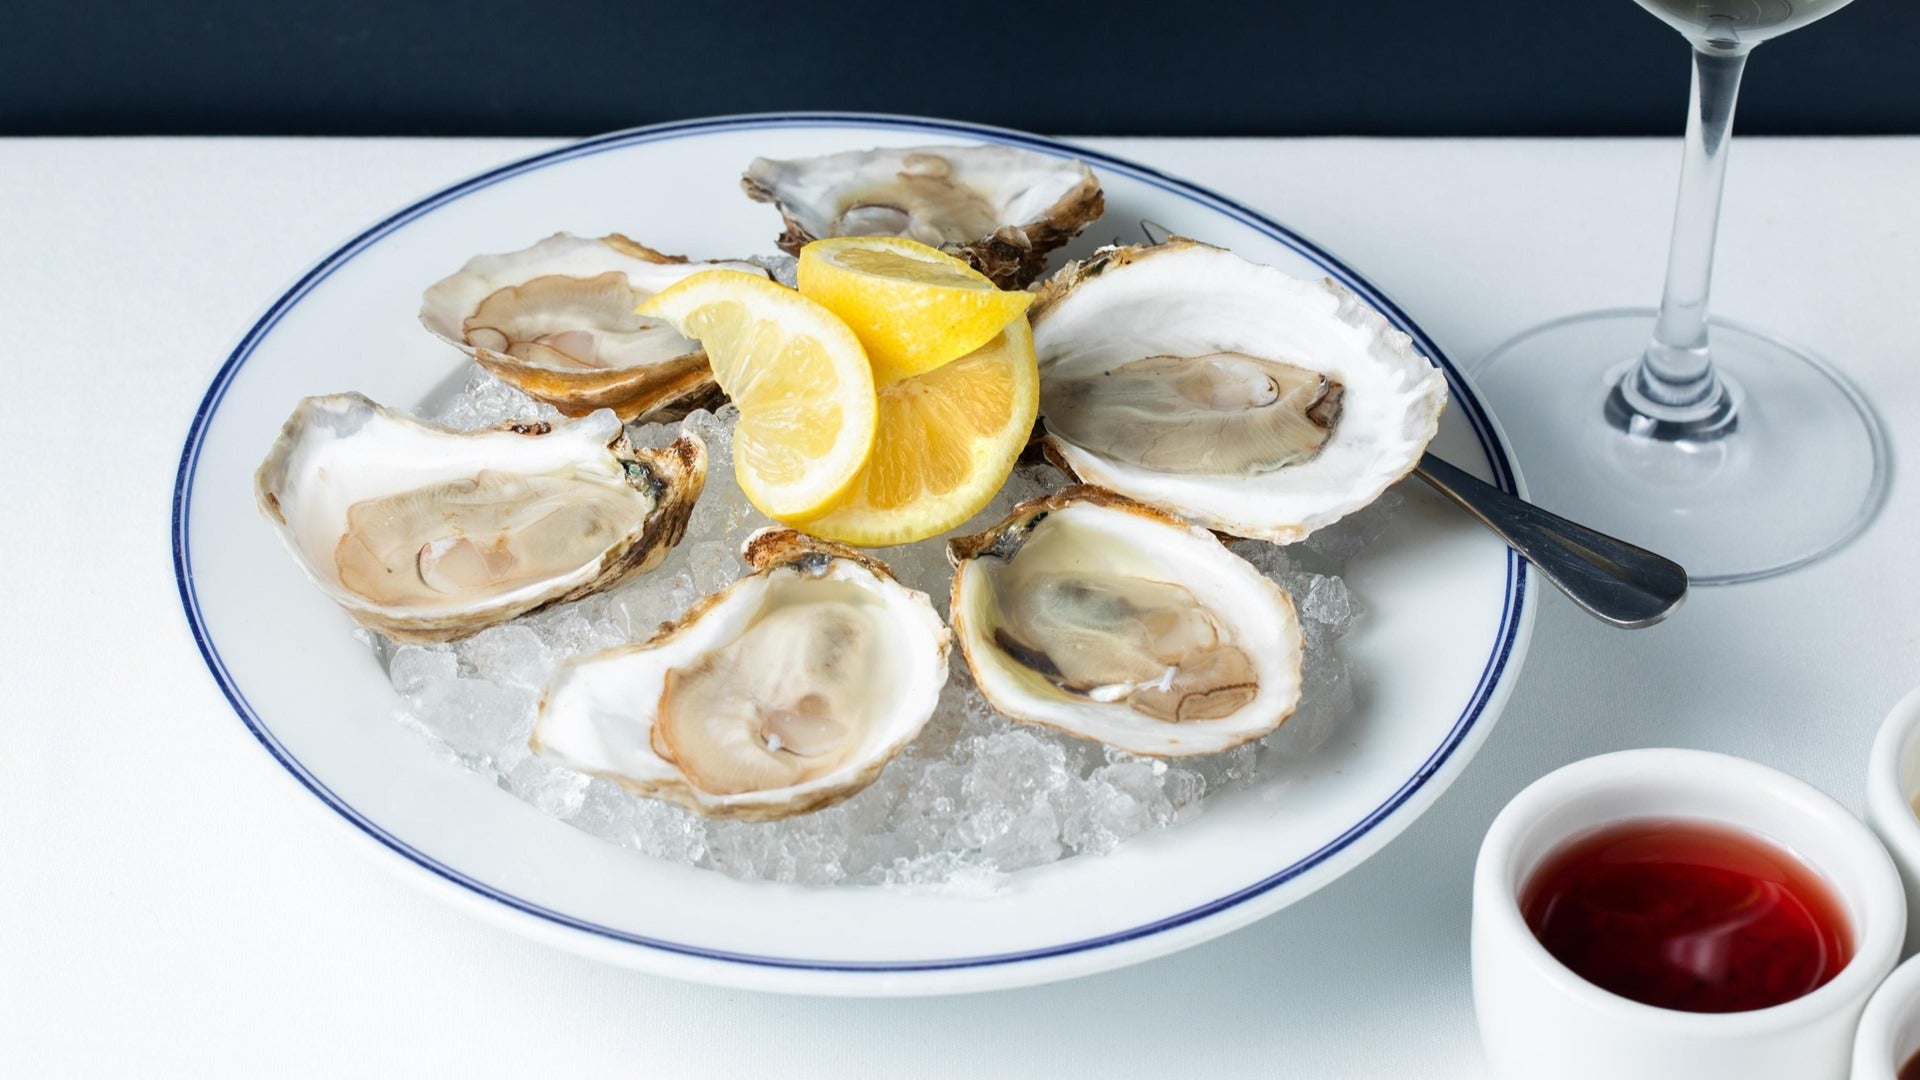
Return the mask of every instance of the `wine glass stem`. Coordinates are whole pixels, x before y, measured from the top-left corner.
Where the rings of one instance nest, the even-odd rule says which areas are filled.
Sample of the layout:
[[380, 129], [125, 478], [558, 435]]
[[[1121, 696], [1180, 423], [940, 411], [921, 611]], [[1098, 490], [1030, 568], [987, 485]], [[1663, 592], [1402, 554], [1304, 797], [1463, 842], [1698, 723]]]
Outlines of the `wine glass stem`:
[[1607, 413], [1615, 425], [1636, 434], [1665, 439], [1710, 439], [1730, 432], [1735, 424], [1734, 402], [1725, 384], [1715, 374], [1709, 355], [1708, 306], [1714, 249], [1727, 157], [1739, 85], [1749, 47], [1708, 41], [1696, 44], [1693, 52], [1692, 97], [1664, 291], [1653, 334], [1638, 364], [1625, 374], [1609, 399]]

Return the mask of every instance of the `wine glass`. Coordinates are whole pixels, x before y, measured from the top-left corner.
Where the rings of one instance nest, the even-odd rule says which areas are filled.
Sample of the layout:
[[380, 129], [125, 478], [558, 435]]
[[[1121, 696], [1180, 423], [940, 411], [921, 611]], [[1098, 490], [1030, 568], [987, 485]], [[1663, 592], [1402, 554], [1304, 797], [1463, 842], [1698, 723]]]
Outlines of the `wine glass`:
[[1859, 393], [1826, 362], [1803, 348], [1742, 324], [1708, 318], [1707, 306], [1716, 229], [1736, 96], [1748, 53], [1755, 45], [1838, 11], [1850, 0], [1635, 0], [1687, 37], [1693, 48], [1692, 98], [1664, 292], [1659, 310], [1623, 309], [1572, 315], [1527, 331], [1492, 352], [1475, 371], [1529, 477], [1531, 498], [1550, 509], [1670, 556], [1689, 569], [1695, 584], [1758, 579], [1796, 568], [1835, 550], [1862, 530], [1878, 506], [1886, 485], [1886, 451], [1879, 424]]

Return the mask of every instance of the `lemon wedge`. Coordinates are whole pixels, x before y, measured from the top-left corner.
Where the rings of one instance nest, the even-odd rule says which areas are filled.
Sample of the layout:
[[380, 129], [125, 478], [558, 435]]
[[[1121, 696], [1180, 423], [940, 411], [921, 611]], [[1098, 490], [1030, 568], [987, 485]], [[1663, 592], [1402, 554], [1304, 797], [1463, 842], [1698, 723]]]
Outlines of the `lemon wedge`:
[[861, 236], [818, 240], [804, 246], [798, 259], [797, 282], [801, 293], [834, 312], [861, 338], [880, 384], [924, 374], [978, 350], [1024, 313], [1034, 297], [1029, 292], [1003, 291], [963, 261], [921, 243], [901, 238]]
[[828, 539], [872, 547], [906, 543], [935, 536], [961, 524], [987, 505], [1003, 485], [1028, 440], [1038, 411], [1039, 381], [1031, 332], [1025, 316], [1018, 316], [984, 347], [928, 373], [882, 385], [878, 391], [879, 433], [866, 466], [840, 505], [804, 526], [808, 532]]
[[743, 271], [714, 270], [693, 274], [648, 299], [636, 313], [666, 321], [685, 336], [701, 341], [717, 382], [739, 409], [733, 446], [736, 478], [748, 501], [770, 517], [791, 524], [805, 522], [838, 504], [861, 474], [874, 444], [878, 414], [872, 371], [860, 341], [839, 317], [793, 290]]

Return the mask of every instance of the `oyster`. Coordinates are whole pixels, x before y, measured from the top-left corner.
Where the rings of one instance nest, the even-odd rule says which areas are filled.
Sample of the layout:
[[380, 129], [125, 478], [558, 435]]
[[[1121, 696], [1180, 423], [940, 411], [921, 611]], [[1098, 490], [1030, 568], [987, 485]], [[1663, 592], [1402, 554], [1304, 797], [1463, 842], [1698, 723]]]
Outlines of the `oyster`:
[[1294, 711], [1300, 696], [1304, 642], [1297, 616], [1285, 592], [1206, 530], [1099, 488], [1080, 486], [1021, 504], [993, 529], [949, 542], [949, 557], [956, 567], [950, 606], [953, 628], [980, 691], [994, 707], [1019, 722], [1048, 726], [1145, 756], [1186, 756], [1223, 751], [1273, 731]]
[[611, 779], [642, 795], [664, 799], [706, 816], [763, 821], [823, 808], [863, 790], [931, 718], [948, 672], [949, 634], [924, 594], [899, 585], [885, 565], [852, 549], [774, 527], [752, 535], [742, 552], [753, 573], [703, 601], [648, 642], [572, 659], [560, 667], [545, 693], [530, 744], [536, 752], [565, 766]]
[[637, 305], [686, 276], [708, 269], [735, 269], [765, 276], [765, 270], [746, 262], [691, 262], [681, 256], [667, 256], [618, 234], [596, 239], [558, 233], [522, 251], [474, 257], [458, 272], [433, 285], [425, 292], [419, 320], [434, 334], [461, 349], [492, 374], [570, 416], [582, 416], [600, 408], [611, 408], [623, 419], [669, 420], [722, 400], [700, 346], [659, 320], [635, 315]]
[[1291, 543], [1368, 504], [1413, 468], [1435, 433], [1448, 396], [1444, 376], [1378, 313], [1333, 281], [1307, 281], [1197, 242], [1175, 238], [1159, 246], [1104, 249], [1088, 260], [1065, 267], [1045, 284], [1030, 311], [1041, 380], [1041, 410], [1048, 456], [1072, 475], [1236, 536]]
[[705, 445], [691, 433], [658, 451], [631, 448], [618, 418], [604, 410], [575, 421], [523, 423], [471, 434], [444, 429], [387, 409], [356, 393], [305, 399], [292, 415], [254, 478], [257, 502], [308, 575], [360, 624], [406, 642], [451, 641], [540, 608], [602, 590], [655, 567], [678, 541], [705, 480]]
[[795, 256], [811, 240], [841, 236], [874, 235], [908, 237], [965, 259], [1003, 288], [1022, 288], [1040, 274], [1047, 254], [1073, 238], [1102, 213], [1105, 204], [1097, 178], [1084, 163], [1011, 147], [987, 145], [875, 149], [786, 161], [757, 158], [743, 176], [743, 187], [754, 200], [773, 203], [785, 218], [786, 230], [777, 243]]

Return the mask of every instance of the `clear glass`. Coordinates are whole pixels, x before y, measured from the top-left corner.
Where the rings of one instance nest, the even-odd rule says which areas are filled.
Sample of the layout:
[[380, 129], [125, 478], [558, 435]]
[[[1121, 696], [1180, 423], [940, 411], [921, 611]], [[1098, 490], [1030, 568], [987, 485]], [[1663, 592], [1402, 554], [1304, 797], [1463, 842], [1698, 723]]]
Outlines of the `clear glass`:
[[1708, 306], [1716, 230], [1736, 100], [1747, 57], [1755, 45], [1838, 10], [1850, 0], [1635, 0], [1686, 36], [1693, 47], [1692, 97], [1664, 291], [1658, 310], [1618, 310], [1575, 315], [1528, 331], [1492, 352], [1476, 369], [1477, 382], [1499, 415], [1538, 504], [1676, 559], [1702, 584], [1750, 580], [1796, 568], [1835, 550], [1862, 530], [1879, 506], [1886, 484], [1884, 438], [1869, 406], [1840, 374], [1810, 351], [1761, 331], [1709, 317]]

